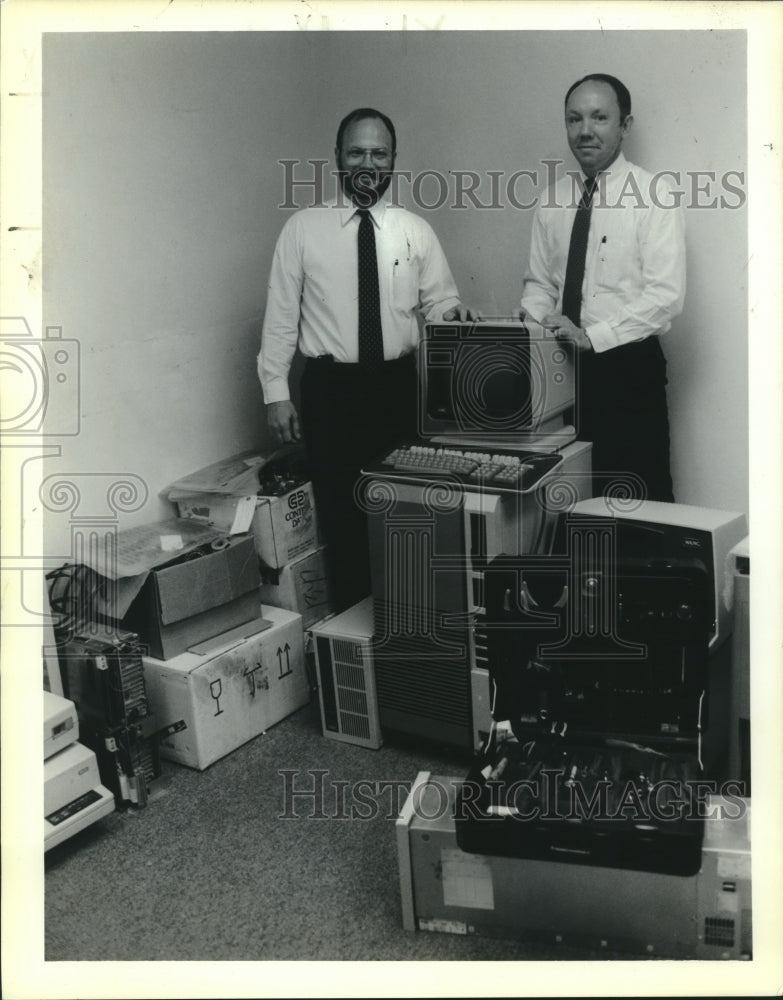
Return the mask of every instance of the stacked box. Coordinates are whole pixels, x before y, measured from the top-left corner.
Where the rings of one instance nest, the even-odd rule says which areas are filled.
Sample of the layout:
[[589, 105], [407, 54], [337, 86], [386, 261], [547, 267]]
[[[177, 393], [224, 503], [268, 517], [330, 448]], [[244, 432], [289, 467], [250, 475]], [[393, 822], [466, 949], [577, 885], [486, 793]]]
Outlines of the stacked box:
[[259, 604], [258, 591], [260, 576], [253, 543], [249, 538], [234, 538], [220, 541], [221, 547], [201, 553], [190, 553], [187, 558], [153, 568], [123, 618], [122, 627], [137, 634], [153, 656], [164, 660], [179, 655], [192, 645], [220, 634], [257, 617]]
[[311, 696], [304, 660], [302, 616], [286, 610], [261, 604], [259, 618], [166, 661], [147, 657], [143, 659], [148, 694], [153, 710], [159, 717], [183, 722], [185, 727], [162, 738], [160, 750], [161, 756], [199, 770], [206, 768], [305, 705]]
[[307, 470], [301, 450], [282, 449], [267, 455], [248, 452], [231, 457], [181, 479], [167, 489], [168, 500], [176, 504], [179, 518], [208, 525], [234, 538], [246, 534], [252, 538], [261, 571], [259, 596], [262, 603], [294, 612], [301, 616], [303, 630], [333, 613], [329, 590], [325, 549], [321, 542], [315, 508], [313, 488], [307, 477]]
[[187, 496], [173, 493], [180, 517], [201, 521], [229, 534], [251, 532], [259, 559], [267, 566], [279, 568], [313, 551], [319, 545], [312, 485], [306, 481], [283, 495], [266, 497], [253, 494], [234, 496], [205, 492], [192, 494]]
[[250, 452], [237, 455], [178, 480], [167, 489], [168, 499], [177, 505], [179, 517], [201, 521], [229, 534], [252, 533], [260, 560], [268, 567], [280, 568], [314, 550], [319, 543], [313, 493], [301, 454], [284, 452], [265, 455]]
[[302, 616], [303, 628], [307, 629], [332, 613], [324, 546], [319, 547], [279, 569], [262, 566], [260, 594], [263, 603], [297, 612]]

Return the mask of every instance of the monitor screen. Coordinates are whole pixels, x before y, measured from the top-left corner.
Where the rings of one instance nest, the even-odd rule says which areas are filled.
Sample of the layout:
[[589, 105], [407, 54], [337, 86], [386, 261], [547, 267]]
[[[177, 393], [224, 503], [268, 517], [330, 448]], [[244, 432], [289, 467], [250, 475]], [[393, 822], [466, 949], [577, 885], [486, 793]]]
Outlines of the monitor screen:
[[557, 432], [574, 404], [574, 350], [572, 345], [558, 342], [538, 324], [509, 321], [482, 321], [478, 322], [425, 324], [419, 358], [420, 400], [419, 412], [421, 437], [427, 438], [447, 436], [464, 439], [518, 442], [523, 438]]

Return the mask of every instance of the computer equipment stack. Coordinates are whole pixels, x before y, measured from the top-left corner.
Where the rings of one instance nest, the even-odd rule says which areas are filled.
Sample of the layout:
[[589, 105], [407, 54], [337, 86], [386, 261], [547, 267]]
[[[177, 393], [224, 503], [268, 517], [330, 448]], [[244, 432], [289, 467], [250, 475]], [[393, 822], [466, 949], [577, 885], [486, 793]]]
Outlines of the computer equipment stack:
[[590, 443], [574, 441], [574, 428], [565, 426], [562, 418], [574, 400], [574, 374], [569, 353], [549, 339], [536, 337], [524, 323], [504, 321], [499, 323], [427, 324], [419, 360], [421, 440], [401, 443], [363, 468], [362, 495], [368, 515], [374, 619], [374, 655], [380, 723], [385, 733], [439, 742], [470, 752], [482, 745], [490, 726], [483, 576], [489, 560], [500, 553], [531, 553], [547, 546], [550, 526], [547, 485], [560, 478], [573, 500], [590, 495]]
[[[416, 821], [428, 835], [444, 834], [443, 848], [459, 876], [443, 899], [461, 900], [458, 907], [426, 905], [437, 930], [462, 917], [494, 933], [558, 935], [582, 940], [598, 933], [605, 946], [669, 953], [748, 957], [751, 939], [749, 825], [750, 802], [743, 782], [727, 780], [729, 680], [726, 668], [733, 622], [722, 597], [727, 552], [746, 534], [745, 515], [679, 505], [640, 502], [624, 507], [603, 499], [580, 502], [564, 520], [563, 543], [549, 556], [500, 557], [489, 564], [485, 578], [495, 730], [463, 780], [456, 781], [445, 812], [409, 815], [404, 840], [412, 854], [401, 859], [422, 914], [425, 900], [414, 878], [426, 879], [418, 853], [432, 848], [411, 840]], [[484, 879], [485, 902], [470, 903], [466, 877]], [[535, 911], [538, 920], [513, 918], [508, 886], [516, 885], [518, 910]], [[660, 927], [665, 915], [678, 926], [672, 934]]]
[[557, 849], [545, 858], [467, 852], [458, 844], [455, 829], [459, 790], [464, 787], [464, 778], [422, 771], [417, 775], [395, 825], [403, 929], [408, 931], [481, 936], [547, 944], [547, 948], [589, 948], [597, 955], [667, 959], [746, 960], [753, 958], [753, 935], [750, 839], [751, 814], [748, 800], [707, 795], [700, 867], [694, 876], [629, 867], [600, 866]]
[[79, 720], [74, 702], [46, 689], [43, 693], [44, 705], [44, 848], [46, 852], [115, 810], [114, 794], [102, 784], [96, 754], [80, 740]]
[[113, 634], [97, 626], [94, 634], [72, 634], [58, 648], [64, 692], [76, 707], [82, 741], [96, 754], [102, 782], [113, 791], [117, 806], [146, 806], [150, 784], [161, 772], [156, 724], [147, 695], [142, 660], [142, 649], [137, 634], [118, 629]]

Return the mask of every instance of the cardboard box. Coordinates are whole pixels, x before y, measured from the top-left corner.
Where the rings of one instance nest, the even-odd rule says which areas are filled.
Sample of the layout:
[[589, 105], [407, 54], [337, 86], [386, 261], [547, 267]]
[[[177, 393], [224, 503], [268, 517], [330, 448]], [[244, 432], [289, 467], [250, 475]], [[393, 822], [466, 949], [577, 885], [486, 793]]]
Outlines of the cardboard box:
[[309, 702], [310, 692], [304, 663], [302, 622], [299, 614], [263, 605], [260, 619], [237, 629], [219, 645], [209, 642], [201, 653], [198, 648], [166, 661], [143, 657], [145, 681], [151, 706], [156, 717], [171, 724], [184, 720], [186, 728], [163, 738], [160, 750], [163, 757], [196, 769], [203, 770]]
[[263, 603], [297, 612], [301, 615], [305, 629], [332, 613], [325, 557], [325, 547], [321, 547], [279, 569], [262, 567], [260, 594]]
[[262, 562], [271, 567], [280, 568], [315, 549], [318, 544], [318, 532], [312, 486], [309, 481], [280, 496], [264, 497], [252, 495], [237, 497], [208, 493], [196, 494], [176, 500], [179, 516], [204, 522], [230, 534], [239, 531], [250, 531], [254, 539], [257, 553]]
[[260, 574], [253, 539], [247, 535], [226, 540], [226, 547], [171, 564], [153, 568], [122, 621], [122, 627], [138, 634], [142, 642], [148, 644], [150, 655], [164, 660], [177, 656], [195, 644], [220, 634], [258, 617]]
[[299, 446], [285, 446], [277, 451], [266, 454], [247, 452], [230, 457], [180, 479], [167, 488], [166, 497], [177, 505], [180, 517], [204, 522], [230, 534], [252, 532], [258, 554], [264, 564], [279, 569], [320, 545], [312, 486], [309, 482], [303, 449]]

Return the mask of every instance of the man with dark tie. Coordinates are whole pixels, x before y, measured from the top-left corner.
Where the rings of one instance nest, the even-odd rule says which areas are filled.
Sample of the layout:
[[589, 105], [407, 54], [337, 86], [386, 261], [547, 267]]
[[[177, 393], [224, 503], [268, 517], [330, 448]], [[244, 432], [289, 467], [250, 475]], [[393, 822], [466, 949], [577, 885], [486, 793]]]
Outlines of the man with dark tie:
[[[427, 321], [474, 319], [473, 311], [462, 305], [444, 253], [430, 224], [384, 197], [392, 179], [396, 154], [396, 132], [390, 118], [373, 108], [356, 108], [339, 125], [335, 153], [343, 196], [324, 206], [300, 209], [287, 220], [278, 239], [271, 269], [258, 365], [272, 440], [279, 444], [305, 439], [319, 520], [327, 546], [334, 604], [339, 611], [362, 599], [370, 590], [366, 518], [353, 492], [361, 467], [405, 439], [416, 436], [418, 395], [415, 354], [419, 339], [418, 313]], [[289, 371], [297, 348], [306, 359], [300, 387], [300, 416], [290, 398]]]
[[621, 146], [632, 125], [631, 96], [620, 80], [605, 74], [590, 74], [572, 85], [565, 96], [565, 119], [568, 143], [579, 165], [579, 175], [566, 174], [539, 204], [533, 226], [529, 264], [521, 301], [521, 314], [540, 322], [558, 338], [574, 342], [579, 375], [575, 413], [579, 439], [593, 441], [594, 492], [599, 496], [623, 479], [647, 499], [673, 502], [669, 454], [666, 363], [659, 340], [682, 309], [685, 289], [685, 248], [683, 215], [676, 199], [660, 176], [654, 176], [625, 159]]

